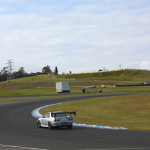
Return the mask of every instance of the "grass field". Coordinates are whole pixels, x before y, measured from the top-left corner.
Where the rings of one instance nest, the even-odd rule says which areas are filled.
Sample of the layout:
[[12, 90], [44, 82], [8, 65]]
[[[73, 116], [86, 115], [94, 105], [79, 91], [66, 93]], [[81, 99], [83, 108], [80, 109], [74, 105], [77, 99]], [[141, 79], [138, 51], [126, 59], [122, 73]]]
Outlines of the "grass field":
[[[31, 90], [31, 89], [44, 88], [55, 88], [55, 83], [58, 82], [69, 82], [69, 86], [72, 87], [82, 87], [95, 85], [97, 86], [101, 86], [101, 84], [108, 86], [113, 85], [139, 85], [143, 83], [143, 81], [149, 77], [150, 73], [149, 71], [117, 71], [113, 72], [106, 72], [102, 74], [102, 76], [99, 75], [101, 74], [91, 74], [71, 75], [62, 75], [54, 76], [54, 77], [59, 79], [53, 80], [47, 76], [36, 76], [20, 78], [9, 81], [11, 82], [3, 81], [5, 82], [0, 82], [0, 86], [1, 94], [7, 94], [7, 92], [3, 90], [8, 90], [9, 96], [10, 94], [11, 93], [19, 94], [24, 93], [32, 93], [30, 92], [33, 91], [33, 93], [40, 92], [39, 94], [44, 92], [43, 90]], [[125, 80], [120, 81], [121, 77], [123, 80], [123, 76], [130, 77], [132, 77], [132, 80], [125, 81]], [[50, 90], [50, 94], [54, 92], [54, 90]], [[30, 91], [26, 90], [24, 89], [29, 89]], [[49, 93], [46, 89], [46, 93]], [[76, 90], [77, 91], [81, 91], [81, 88], [80, 90]], [[72, 91], [73, 93], [74, 91], [74, 90]], [[17, 91], [18, 88], [18, 93]]]
[[[32, 77], [27, 77], [14, 79], [9, 83], [14, 82], [12, 83], [21, 82], [30, 82], [34, 81], [35, 82], [39, 82], [40, 81], [41, 82], [50, 80], [46, 77], [48, 76], [30, 76]], [[4, 82], [0, 82], [0, 84], [3, 84], [8, 82], [6, 81], [2, 81]]]
[[123, 81], [135, 81], [142, 82], [147, 79], [148, 79], [150, 75], [150, 71], [144, 70], [124, 70], [120, 71], [117, 71], [103, 72], [101, 76], [100, 73], [94, 73], [84, 74], [80, 74], [64, 75], [60, 75], [54, 77], [57, 79], [72, 79], [93, 80], [105, 80], [109, 81], [107, 80]]
[[1, 82], [0, 83], [0, 89], [3, 88], [3, 89], [20, 88], [18, 89], [23, 88], [29, 88], [46, 87], [55, 87], [55, 83], [58, 82], [68, 82], [71, 87], [81, 86], [85, 87], [83, 86], [93, 86], [91, 85], [101, 86], [101, 83], [105, 85], [107, 86], [114, 85], [138, 85], [142, 83], [137, 82], [125, 81], [127, 82], [123, 81], [103, 81], [101, 82], [101, 80], [94, 80], [94, 83], [93, 80], [66, 80], [68, 79], [64, 80], [52, 80], [48, 79], [44, 76], [42, 77], [38, 77], [32, 81], [33, 76], [32, 78], [26, 77], [28, 78], [26, 78], [11, 80], [11, 82], [5, 82], [7, 81]]
[[[53, 94], [63, 95], [65, 93], [56, 93], [56, 89], [54, 88], [49, 88], [51, 89], [47, 88], [45, 88], [39, 89], [41, 88], [37, 89], [39, 88], [35, 89], [14, 89], [4, 90], [0, 90], [0, 94], [1, 96], [8, 95], [34, 95]], [[71, 88], [71, 93], [81, 93], [81, 88]]]
[[[26, 88], [24, 89], [0, 89], [0, 96], [15, 95], [33, 95], [54, 94], [63, 95], [63, 93], [56, 93], [56, 89], [54, 88], [41, 88], [31, 89]], [[114, 88], [110, 87], [106, 87], [108, 88], [103, 88], [102, 90], [103, 92], [99, 94], [110, 93], [118, 93], [131, 92], [135, 92], [150, 91], [150, 87], [116, 87]], [[78, 87], [80, 88], [71, 88], [71, 94], [75, 94], [82, 93], [82, 87]]]
[[41, 109], [39, 113], [44, 114], [47, 112], [56, 111], [76, 111], [78, 115], [74, 116], [73, 115], [74, 121], [74, 122], [95, 125], [109, 126], [116, 127], [124, 127], [130, 129], [128, 130], [133, 130], [150, 131], [150, 118], [149, 120], [150, 112], [150, 94], [146, 94], [142, 95], [137, 95], [112, 97], [100, 98], [87, 99], [83, 100], [75, 101], [70, 102], [51, 106]]

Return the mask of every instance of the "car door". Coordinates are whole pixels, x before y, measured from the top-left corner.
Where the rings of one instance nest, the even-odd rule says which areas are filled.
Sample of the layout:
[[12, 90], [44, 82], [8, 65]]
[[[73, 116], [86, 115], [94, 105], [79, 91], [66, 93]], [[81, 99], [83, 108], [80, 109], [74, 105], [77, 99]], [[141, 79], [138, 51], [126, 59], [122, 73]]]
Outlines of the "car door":
[[44, 116], [43, 121], [43, 125], [47, 126], [48, 124], [49, 113], [46, 113]]
[[41, 124], [45, 126], [45, 124], [46, 120], [45, 122], [47, 115], [46, 113], [45, 116], [44, 114], [41, 120]]

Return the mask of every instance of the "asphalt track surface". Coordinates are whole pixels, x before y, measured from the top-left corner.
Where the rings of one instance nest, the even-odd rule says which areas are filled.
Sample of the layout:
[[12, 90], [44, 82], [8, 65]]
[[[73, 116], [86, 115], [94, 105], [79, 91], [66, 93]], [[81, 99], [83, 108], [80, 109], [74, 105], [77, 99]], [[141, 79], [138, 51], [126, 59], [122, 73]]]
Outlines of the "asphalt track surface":
[[[87, 96], [83, 97], [75, 97], [69, 98], [71, 97], [63, 98], [47, 98], [39, 100], [35, 100], [29, 101], [19, 102], [8, 104], [3, 102], [0, 106], [0, 145], [0, 149], [15, 149], [15, 148], [5, 147], [1, 145], [1, 144], [33, 148], [45, 149], [54, 150], [78, 150], [84, 149], [84, 150], [88, 149], [93, 150], [91, 149], [100, 150], [104, 149], [119, 150], [126, 149], [130, 150], [135, 149], [150, 149], [150, 132], [133, 131], [125, 130], [117, 130], [101, 129], [87, 128], [74, 126], [70, 131], [66, 127], [57, 129], [49, 130], [46, 128], [37, 128], [36, 123], [37, 119], [31, 116], [31, 111], [39, 107], [46, 105], [51, 104], [68, 101], [86, 99], [86, 98], [99, 97], [97, 96]], [[17, 149], [26, 149], [24, 148], [16, 148]], [[100, 95], [103, 97], [105, 95]]]

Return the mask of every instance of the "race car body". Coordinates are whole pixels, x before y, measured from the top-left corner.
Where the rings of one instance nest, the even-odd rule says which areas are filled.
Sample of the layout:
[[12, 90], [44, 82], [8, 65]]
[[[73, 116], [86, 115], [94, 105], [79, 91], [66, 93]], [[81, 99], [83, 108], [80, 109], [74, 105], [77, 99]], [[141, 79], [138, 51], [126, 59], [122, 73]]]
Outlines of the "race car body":
[[[75, 110], [74, 112], [49, 112], [44, 115], [43, 116], [43, 117], [38, 119], [37, 122], [37, 127], [48, 127], [48, 129], [52, 129], [52, 127], [56, 127], [56, 126], [58, 127], [65, 126], [69, 129], [73, 128], [72, 127], [73, 121], [73, 117], [72, 119], [71, 114], [77, 115], [76, 114]], [[66, 114], [70, 114], [70, 116], [69, 116]]]

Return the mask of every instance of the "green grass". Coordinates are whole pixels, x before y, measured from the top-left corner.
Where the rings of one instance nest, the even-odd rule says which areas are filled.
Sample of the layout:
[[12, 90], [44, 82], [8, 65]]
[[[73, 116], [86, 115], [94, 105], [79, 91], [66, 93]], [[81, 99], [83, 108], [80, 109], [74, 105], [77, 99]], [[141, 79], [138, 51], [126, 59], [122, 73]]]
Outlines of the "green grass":
[[[18, 82], [16, 83], [21, 82], [34, 82], [32, 81], [37, 82], [41, 81], [39, 82], [48, 81], [50, 80], [46, 77], [48, 76], [30, 76], [32, 77], [27, 77], [14, 79], [9, 82], [9, 83], [15, 83]], [[0, 84], [3, 84], [6, 83], [4, 84], [8, 83], [7, 81], [2, 81], [4, 82], [0, 82]], [[33, 79], [35, 80], [32, 80]]]
[[[55, 86], [55, 82], [58, 82], [58, 80], [50, 80], [48, 77], [49, 76], [34, 76], [30, 77], [27, 77], [23, 78], [15, 79], [10, 82], [1, 82], [0, 85], [0, 94], [1, 96], [6, 95], [31, 95], [50, 94], [56, 94]], [[106, 80], [102, 82], [102, 84], [104, 84], [108, 86], [107, 88], [103, 88], [103, 92], [112, 93], [128, 92], [143, 91], [150, 91], [150, 88], [148, 87], [120, 87], [110, 88], [109, 86], [116, 83], [119, 84], [134, 84], [134, 81], [131, 82], [131, 81], [108, 81]], [[93, 82], [93, 80], [72, 80], [64, 79], [66, 80], [62, 80], [63, 81], [69, 82], [69, 86], [71, 87], [71, 93], [80, 93], [82, 92], [82, 88], [86, 86], [93, 86], [91, 85], [101, 86], [101, 85], [101, 80], [97, 80]], [[120, 71], [119, 71], [120, 74], [122, 72]], [[119, 73], [118, 72], [114, 72], [117, 73]], [[60, 82], [61, 80], [59, 80]], [[33, 79], [35, 80], [32, 80]]]
[[33, 95], [48, 94], [56, 94], [56, 89], [12, 89], [14, 90], [11, 89], [9, 90], [0, 90], [0, 96], [13, 95]]
[[117, 71], [107, 72], [103, 72], [101, 76], [100, 73], [96, 73], [84, 74], [80, 74], [64, 75], [58, 75], [54, 77], [57, 79], [71, 79], [88, 80], [105, 80], [122, 81], [135, 81], [142, 82], [147, 79], [148, 79], [150, 75], [150, 71], [142, 70], [125, 70], [121, 71]]
[[[52, 80], [47, 77], [49, 76], [31, 76], [33, 77], [28, 77], [11, 80], [10, 82], [0, 82], [0, 89], [4, 90], [17, 89], [37, 89], [38, 87], [42, 88], [46, 88], [55, 87], [55, 82], [58, 82], [58, 78], [57, 80]], [[107, 86], [114, 85], [120, 85], [141, 84], [140, 82], [134, 81], [121, 81], [109, 80], [110, 79], [108, 75], [108, 80], [101, 80], [94, 80], [94, 83], [93, 80], [83, 80], [86, 79], [86, 78], [78, 80], [68, 79], [59, 79], [59, 82], [69, 82], [69, 86], [74, 87], [82, 87], [95, 85], [97, 86], [101, 86], [101, 83]], [[83, 75], [82, 75], [82, 77], [87, 77]], [[58, 77], [60, 76], [56, 76], [54, 77]], [[97, 74], [98, 76], [100, 75], [98, 74]], [[32, 80], [33, 79], [35, 80]]]
[[30, 76], [32, 77], [27, 77], [15, 79], [14, 78], [13, 82], [30, 82], [34, 81], [35, 82], [39, 82], [40, 80], [40, 82], [44, 81], [48, 81], [49, 79], [48, 80], [47, 76]]
[[58, 111], [72, 111], [76, 110], [77, 114], [76, 116], [73, 116], [74, 120], [74, 122], [95, 125], [109, 126], [116, 127], [124, 127], [130, 129], [128, 130], [133, 130], [150, 131], [150, 118], [149, 120], [150, 112], [150, 94], [144, 95], [146, 94], [142, 95], [137, 95], [125, 96], [113, 97], [97, 98], [74, 101], [66, 103], [51, 106], [41, 109], [39, 113], [44, 114], [47, 112]]
[[149, 91], [150, 93], [150, 87], [107, 87], [102, 89], [104, 93], [105, 92], [117, 92], [115, 93], [122, 92], [133, 92], [140, 91], [138, 92], [145, 91]]
[[[49, 94], [55, 94], [62, 95], [66, 93], [56, 93], [56, 89], [54, 88], [38, 88], [40, 89], [36, 88], [38, 89], [14, 89], [0, 90], [0, 96], [15, 95], [34, 95]], [[77, 92], [77, 94], [82, 92], [82, 88], [71, 88], [71, 95], [72, 93], [76, 94]], [[68, 92], [67, 94], [69, 94]]]
[[[57, 94], [55, 88], [45, 88], [47, 87], [43, 88], [29, 89], [20, 89], [22, 88], [18, 89], [0, 89], [0, 96], [15, 95], [34, 95], [51, 94]], [[109, 93], [110, 94], [117, 93], [134, 92], [150, 91], [150, 87], [117, 87], [113, 88], [111, 87], [107, 87], [102, 89], [103, 92], [101, 94]], [[78, 87], [80, 88], [71, 88], [71, 92], [70, 94], [75, 94], [82, 93], [82, 87]], [[62, 92], [61, 94], [63, 94]], [[70, 93], [66, 93], [68, 94]]]
[[[17, 81], [19, 82], [12, 82], [14, 81], [8, 82], [3, 82], [3, 84], [0, 84], [0, 89], [35, 89], [39, 87], [42, 88], [48, 88], [53, 87], [54, 89], [55, 85], [55, 82], [57, 81], [48, 80], [50, 81], [35, 81], [37, 82], [33, 81], [27, 82], [28, 81], [21, 82]], [[67, 81], [65, 82], [69, 82], [69, 86], [72, 87], [80, 87], [91, 86], [95, 85], [97, 86], [101, 86], [101, 84], [101, 82], [99, 81], [92, 82], [88, 81]], [[117, 85], [116, 84], [116, 82], [106, 82], [106, 81], [102, 83], [103, 84], [107, 86], [113, 85]], [[135, 83], [130, 83], [126, 82], [122, 83], [123, 82], [117, 82], [117, 84], [121, 84], [120, 85], [124, 84], [128, 85], [126, 84], [130, 85], [128, 84], [133, 84]]]

